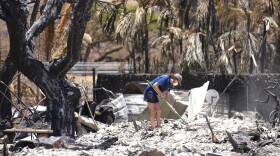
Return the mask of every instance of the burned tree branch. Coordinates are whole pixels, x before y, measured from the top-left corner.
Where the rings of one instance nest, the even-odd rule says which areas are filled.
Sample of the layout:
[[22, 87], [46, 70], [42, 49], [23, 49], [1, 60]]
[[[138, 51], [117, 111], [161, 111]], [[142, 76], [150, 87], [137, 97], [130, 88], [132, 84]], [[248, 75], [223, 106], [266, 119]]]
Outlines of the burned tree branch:
[[63, 3], [61, 0], [48, 0], [43, 12], [39, 19], [34, 23], [28, 31], [27, 30], [26, 37], [27, 41], [29, 41], [34, 37], [40, 34], [49, 24], [54, 22], [55, 20], [59, 18], [59, 16]]
[[81, 48], [82, 40], [87, 22], [90, 19], [91, 7], [92, 6], [94, 1], [93, 0], [90, 0], [86, 1], [79, 1], [76, 6], [75, 6], [73, 15], [72, 24], [70, 28], [67, 44], [67, 48], [66, 53], [64, 56], [57, 60], [54, 60], [50, 68], [51, 73], [58, 76], [58, 77], [63, 76], [69, 71], [79, 59], [79, 57], [81, 52]]
[[30, 20], [30, 25], [33, 25], [34, 21], [35, 23], [37, 13], [39, 9], [40, 4], [40, 0], [35, 0], [34, 8], [33, 9]]
[[7, 16], [7, 10], [9, 10], [9, 5], [10, 7], [9, 1], [3, 0], [1, 1], [0, 2], [0, 19], [1, 19], [6, 22], [8, 17]]

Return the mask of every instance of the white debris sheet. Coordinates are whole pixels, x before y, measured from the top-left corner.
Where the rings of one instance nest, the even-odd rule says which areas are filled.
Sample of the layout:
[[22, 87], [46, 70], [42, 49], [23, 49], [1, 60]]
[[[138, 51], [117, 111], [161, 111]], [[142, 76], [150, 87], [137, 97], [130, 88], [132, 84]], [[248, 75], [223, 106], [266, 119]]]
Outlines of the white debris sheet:
[[193, 117], [200, 113], [202, 109], [202, 107], [204, 103], [207, 90], [209, 85], [209, 81], [207, 81], [203, 86], [196, 88], [191, 89], [190, 92], [189, 101], [189, 105], [187, 109], [188, 115], [188, 119], [193, 119]]

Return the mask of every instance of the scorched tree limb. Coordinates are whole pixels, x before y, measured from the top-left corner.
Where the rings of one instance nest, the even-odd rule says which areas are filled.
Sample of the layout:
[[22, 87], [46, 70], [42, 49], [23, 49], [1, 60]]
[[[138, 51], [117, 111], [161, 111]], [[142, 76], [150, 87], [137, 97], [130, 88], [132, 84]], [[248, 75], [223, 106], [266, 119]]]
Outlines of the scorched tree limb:
[[89, 0], [87, 1], [79, 2], [76, 6], [74, 10], [72, 22], [68, 37], [67, 43], [67, 47], [65, 55], [59, 59], [54, 60], [51, 65], [50, 67], [50, 71], [54, 74], [59, 77], [64, 76], [75, 64], [79, 59], [81, 51], [81, 48], [82, 40], [87, 22], [90, 18], [90, 12], [93, 0]]
[[[29, 29], [28, 28], [28, 8], [26, 2], [14, 0], [4, 1], [0, 4], [5, 3], [5, 8], [6, 12], [9, 16], [6, 21], [10, 39], [10, 53], [11, 59], [16, 68], [23, 73], [26, 77], [32, 81], [43, 91], [46, 96], [46, 100], [48, 108], [48, 115], [54, 135], [60, 135], [65, 134], [74, 136], [74, 109], [78, 104], [81, 95], [78, 88], [68, 81], [65, 77], [65, 75], [70, 68], [75, 64], [80, 53], [83, 36], [88, 19], [89, 21], [91, 8], [93, 4], [93, 0], [81, 0], [77, 2], [74, 7], [72, 23], [69, 34], [68, 41], [67, 51], [65, 55], [59, 59], [51, 61], [51, 63], [44, 63], [36, 58], [32, 53], [33, 49], [33, 45], [28, 41], [32, 40], [33, 36], [29, 34], [27, 36], [27, 32], [31, 32], [31, 28], [36, 32], [39, 32], [50, 23], [51, 19], [45, 21], [42, 18], [41, 22], [46, 22], [40, 24], [40, 18], [39, 22], [35, 22], [33, 26]], [[56, 6], [62, 5], [57, 0], [55, 4]], [[55, 2], [53, 0], [49, 0], [47, 3]]]
[[46, 4], [43, 12], [39, 19], [33, 24], [26, 34], [26, 38], [28, 42], [30, 40], [34, 37], [35, 37], [41, 33], [46, 27], [52, 23], [57, 19], [59, 18], [59, 16], [63, 3], [61, 0], [48, 0]]

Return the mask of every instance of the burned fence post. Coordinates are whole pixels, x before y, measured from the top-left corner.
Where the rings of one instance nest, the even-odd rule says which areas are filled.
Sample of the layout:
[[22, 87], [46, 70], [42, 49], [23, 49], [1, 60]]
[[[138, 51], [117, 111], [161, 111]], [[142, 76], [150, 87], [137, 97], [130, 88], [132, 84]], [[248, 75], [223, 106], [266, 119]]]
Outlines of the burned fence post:
[[95, 92], [94, 87], [95, 89], [95, 84], [96, 78], [95, 80], [96, 74], [96, 70], [97, 69], [93, 68], [92, 69], [93, 74], [92, 72], [93, 82], [92, 90], [93, 94], [93, 103], [95, 100]]

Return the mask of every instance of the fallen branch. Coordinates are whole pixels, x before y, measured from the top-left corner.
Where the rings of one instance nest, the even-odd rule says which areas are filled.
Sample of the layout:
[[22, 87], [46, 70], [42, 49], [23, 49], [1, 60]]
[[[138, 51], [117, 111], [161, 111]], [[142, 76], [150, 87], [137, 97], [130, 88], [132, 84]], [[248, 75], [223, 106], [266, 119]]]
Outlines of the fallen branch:
[[207, 124], [211, 132], [212, 138], [212, 142], [215, 143], [220, 143], [220, 142], [217, 138], [213, 131], [213, 130], [210, 125], [210, 123], [207, 116], [208, 115], [204, 115], [205, 119], [206, 117]]

